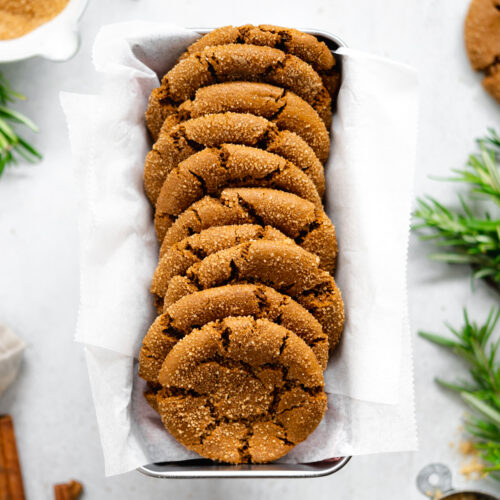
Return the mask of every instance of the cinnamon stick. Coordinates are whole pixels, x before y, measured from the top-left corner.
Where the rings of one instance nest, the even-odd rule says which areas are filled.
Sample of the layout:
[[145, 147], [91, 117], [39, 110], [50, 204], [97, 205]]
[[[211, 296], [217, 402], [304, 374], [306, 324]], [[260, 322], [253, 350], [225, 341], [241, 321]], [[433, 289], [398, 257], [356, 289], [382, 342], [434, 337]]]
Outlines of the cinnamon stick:
[[25, 500], [25, 496], [20, 465], [14, 431], [13, 421], [10, 415], [0, 416], [0, 498], [7, 500]]
[[55, 500], [77, 500], [83, 491], [83, 487], [81, 483], [72, 479], [69, 483], [56, 484], [54, 487]]

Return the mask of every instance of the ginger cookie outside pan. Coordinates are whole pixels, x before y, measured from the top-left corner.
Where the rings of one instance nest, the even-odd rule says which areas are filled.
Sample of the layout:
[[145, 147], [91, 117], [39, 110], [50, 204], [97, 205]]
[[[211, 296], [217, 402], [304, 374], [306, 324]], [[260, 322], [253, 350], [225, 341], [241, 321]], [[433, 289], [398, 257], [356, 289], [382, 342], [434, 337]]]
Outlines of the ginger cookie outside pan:
[[164, 255], [170, 246], [191, 235], [198, 233], [210, 227], [240, 224], [258, 224], [262, 226], [271, 226], [277, 229], [293, 240], [304, 249], [320, 257], [320, 268], [333, 273], [338, 249], [334, 226], [323, 210], [316, 207], [310, 202], [290, 193], [264, 188], [230, 188], [225, 190], [216, 198], [207, 196], [195, 203], [179, 216], [172, 226], [168, 229], [160, 249], [160, 256]]
[[177, 276], [171, 279], [164, 301], [164, 306], [168, 307], [186, 294], [196, 290], [201, 290], [231, 284], [248, 282], [253, 283], [261, 283], [291, 297], [304, 307], [318, 320], [328, 337], [330, 351], [339, 343], [344, 323], [344, 310], [341, 294], [330, 274], [320, 269], [318, 257], [304, 250], [295, 244], [290, 244], [279, 241], [260, 240], [241, 244], [212, 254], [188, 269], [185, 276]]
[[186, 296], [170, 306], [163, 314], [157, 317], [144, 337], [139, 357], [139, 375], [150, 384], [154, 385], [158, 383], [158, 375], [164, 360], [175, 344], [194, 329], [213, 321], [232, 316], [251, 316], [257, 319], [262, 318], [277, 323], [298, 335], [313, 351], [322, 369], [325, 369], [328, 359], [328, 339], [318, 321], [305, 309], [291, 298], [263, 285], [238, 284], [207, 289]]
[[227, 144], [217, 148], [207, 148], [187, 158], [169, 173], [163, 185], [156, 203], [154, 223], [158, 240], [162, 242], [166, 232], [180, 214], [197, 201], [207, 195], [218, 196], [226, 187], [265, 187], [292, 193], [311, 202], [318, 208], [322, 207], [321, 199], [311, 179], [300, 169], [280, 156], [255, 148], [239, 145]]
[[176, 275], [182, 275], [194, 264], [200, 261], [212, 253], [249, 241], [264, 239], [285, 241], [292, 242], [285, 235], [278, 230], [269, 226], [264, 227], [252, 224], [217, 226], [206, 229], [197, 234], [192, 235], [169, 247], [166, 252], [160, 259], [153, 276], [150, 291], [162, 301], [166, 293], [169, 281]]
[[289, 161], [305, 172], [316, 185], [318, 192], [322, 197], [325, 188], [324, 171], [323, 166], [307, 143], [297, 135], [288, 131], [279, 131], [276, 125], [263, 118], [248, 114], [229, 113], [208, 115], [186, 121], [161, 133], [153, 147], [146, 157], [144, 171], [144, 184], [147, 197], [155, 204], [162, 186], [168, 174], [181, 162], [206, 147], [217, 147], [226, 143], [233, 143], [256, 147], [281, 156]]
[[477, 71], [482, 71], [486, 74], [483, 80], [483, 85], [488, 92], [500, 103], [500, 0], [473, 0], [470, 5], [465, 24], [465, 39], [467, 51], [471, 65]]
[[230, 112], [241, 113], [248, 113], [265, 118], [276, 124], [279, 130], [288, 130], [300, 136], [312, 149], [323, 165], [328, 158], [330, 145], [329, 132], [317, 113], [308, 103], [290, 91], [264, 83], [236, 81], [217, 84], [198, 89], [193, 99], [183, 102], [178, 108], [176, 113], [168, 117], [163, 124], [163, 134], [183, 121], [211, 114]]
[[275, 85], [290, 90], [310, 104], [317, 112], [329, 130], [332, 116], [331, 98], [321, 79], [311, 66], [295, 56], [285, 53], [280, 50], [261, 46], [230, 44], [206, 48], [180, 61], [163, 77], [161, 86], [152, 91], [146, 113], [146, 121], [152, 136], [156, 138], [166, 117], [176, 112], [178, 106], [183, 102], [194, 97], [196, 91], [201, 87], [228, 81], [258, 81]]
[[157, 409], [167, 430], [184, 446], [212, 460], [231, 463], [263, 463], [278, 459], [308, 437], [322, 419], [327, 407], [322, 371], [311, 349], [297, 336], [285, 328], [266, 320], [240, 317], [210, 323], [188, 335], [173, 347], [162, 366], [159, 377], [162, 388], [157, 395]]

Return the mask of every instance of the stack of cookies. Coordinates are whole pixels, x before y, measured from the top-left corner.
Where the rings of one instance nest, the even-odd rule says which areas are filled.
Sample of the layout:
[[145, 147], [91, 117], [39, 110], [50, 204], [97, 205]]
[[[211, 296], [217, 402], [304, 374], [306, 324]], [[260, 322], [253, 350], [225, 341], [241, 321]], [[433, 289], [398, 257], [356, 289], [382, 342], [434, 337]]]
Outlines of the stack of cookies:
[[330, 354], [339, 342], [344, 322], [343, 302], [333, 277], [337, 251], [335, 228], [321, 205], [325, 189], [324, 164], [329, 154], [332, 107], [339, 85], [339, 73], [330, 49], [311, 35], [294, 30], [265, 25], [215, 29], [189, 47], [151, 95], [145, 119], [155, 142], [146, 159], [144, 173], [145, 192], [155, 208], [154, 224], [161, 249], [151, 288], [159, 314], [144, 338], [140, 355], [139, 375], [148, 382], [147, 400], [160, 415], [167, 430], [183, 445], [212, 460], [230, 463], [262, 463], [278, 459], [308, 437], [322, 419], [327, 407], [323, 376]]

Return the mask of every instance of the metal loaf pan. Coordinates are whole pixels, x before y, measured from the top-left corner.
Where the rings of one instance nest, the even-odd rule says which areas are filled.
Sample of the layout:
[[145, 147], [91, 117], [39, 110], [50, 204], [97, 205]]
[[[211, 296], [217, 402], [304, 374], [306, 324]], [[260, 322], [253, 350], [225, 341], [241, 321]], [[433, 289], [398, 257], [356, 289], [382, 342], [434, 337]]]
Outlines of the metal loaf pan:
[[[148, 476], [163, 479], [188, 479], [211, 478], [312, 478], [326, 476], [337, 472], [347, 464], [351, 457], [339, 457], [317, 462], [301, 464], [290, 464], [282, 463], [260, 464], [227, 465], [219, 464], [207, 459], [196, 459], [183, 461], [155, 463], [140, 467], [136, 470]], [[338, 37], [325, 31], [314, 29], [302, 29], [300, 30], [313, 35], [323, 42], [333, 51], [346, 46], [344, 42]], [[203, 35], [213, 30], [208, 28], [190, 28]]]

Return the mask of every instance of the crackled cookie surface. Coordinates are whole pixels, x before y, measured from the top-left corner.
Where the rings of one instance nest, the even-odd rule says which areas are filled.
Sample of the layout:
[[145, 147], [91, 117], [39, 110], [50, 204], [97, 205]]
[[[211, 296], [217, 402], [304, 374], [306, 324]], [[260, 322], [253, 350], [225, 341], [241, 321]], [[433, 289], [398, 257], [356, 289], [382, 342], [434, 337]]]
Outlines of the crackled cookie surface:
[[168, 117], [163, 124], [163, 133], [181, 122], [209, 114], [230, 112], [250, 114], [263, 117], [275, 123], [280, 130], [288, 130], [295, 133], [304, 139], [314, 151], [320, 161], [324, 163], [328, 157], [330, 144], [329, 133], [316, 111], [305, 101], [290, 91], [264, 83], [238, 81], [212, 85], [198, 89], [193, 99], [186, 101], [179, 106], [176, 113]]
[[163, 185], [155, 206], [155, 228], [159, 242], [163, 241], [166, 232], [180, 214], [195, 202], [207, 195], [217, 196], [224, 188], [234, 186], [266, 187], [292, 193], [311, 202], [318, 208], [322, 208], [322, 202], [314, 185], [309, 177], [292, 163], [277, 155], [255, 148], [238, 145], [229, 144], [216, 148], [207, 148], [187, 158], [169, 173]]
[[194, 293], [183, 297], [166, 309], [164, 313], [156, 318], [143, 340], [139, 358], [140, 366], [139, 375], [151, 384], [157, 384], [159, 370], [167, 355], [176, 343], [194, 329], [213, 321], [231, 316], [250, 316], [275, 322], [288, 329], [304, 340], [314, 353], [322, 369], [325, 369], [328, 359], [328, 339], [318, 321], [303, 307], [288, 296], [280, 294], [273, 289], [262, 285], [240, 284], [212, 288]]
[[231, 44], [246, 44], [273, 47], [298, 57], [309, 64], [318, 72], [331, 96], [335, 96], [338, 89], [340, 74], [334, 57], [325, 43], [319, 41], [315, 36], [292, 29], [269, 25], [262, 25], [256, 26], [246, 25], [237, 27], [231, 26], [226, 26], [212, 31], [190, 46], [180, 59], [183, 59], [189, 55], [194, 54], [206, 47], [211, 46]]
[[226, 143], [233, 143], [256, 147], [281, 156], [294, 164], [308, 175], [317, 187], [318, 193], [322, 196], [324, 192], [324, 175], [323, 166], [313, 151], [304, 140], [292, 132], [286, 131], [279, 131], [276, 125], [263, 118], [248, 114], [231, 113], [208, 115], [183, 122], [172, 128], [165, 127], [165, 133], [162, 132], [146, 158], [144, 170], [144, 182], [146, 193], [151, 201], [155, 203], [167, 175], [184, 160], [206, 147], [216, 147]]
[[244, 25], [242, 26], [225, 26], [211, 31], [189, 46], [180, 58], [183, 59], [210, 46], [233, 44], [245, 44], [265, 46], [277, 48], [296, 56], [313, 66], [317, 70], [329, 70], [335, 66], [335, 59], [327, 46], [312, 35], [293, 29], [270, 25]]
[[177, 276], [171, 279], [164, 301], [166, 307], [193, 291], [242, 282], [261, 283], [291, 297], [308, 310], [318, 320], [328, 337], [330, 349], [334, 348], [339, 342], [344, 324], [344, 308], [340, 292], [330, 274], [319, 269], [319, 258], [294, 244], [272, 241], [261, 240], [241, 244], [212, 254], [188, 269], [185, 276]]
[[283, 327], [265, 320], [244, 317], [227, 319], [208, 324], [187, 336], [175, 345], [163, 363], [159, 376], [159, 382], [162, 387], [157, 396], [157, 407], [165, 426], [181, 444], [207, 458], [227, 463], [268, 462], [278, 459], [307, 437], [317, 426], [325, 413], [327, 404], [321, 369], [312, 351], [297, 335]]
[[261, 226], [254, 224], [216, 226], [203, 230], [197, 234], [192, 235], [169, 247], [166, 252], [160, 259], [153, 276], [150, 291], [162, 301], [166, 293], [169, 281], [176, 275], [183, 275], [189, 267], [213, 253], [245, 242], [263, 239], [287, 241], [291, 241], [280, 231], [270, 226]]
[[153, 137], [157, 136], [166, 117], [176, 112], [177, 108], [182, 102], [193, 98], [198, 88], [227, 81], [258, 81], [275, 85], [290, 90], [310, 104], [316, 110], [329, 130], [331, 122], [331, 98], [320, 77], [311, 66], [297, 57], [277, 49], [264, 46], [230, 44], [206, 48], [180, 61], [163, 77], [161, 87], [153, 90], [150, 97], [146, 118], [147, 123]]
[[488, 92], [500, 103], [500, 0], [472, 0], [466, 19], [465, 26], [465, 38], [468, 55], [472, 66], [475, 70], [484, 72], [485, 76], [483, 80], [483, 85]]
[[316, 207], [310, 202], [290, 193], [264, 188], [231, 188], [224, 190], [218, 198], [206, 197], [195, 203], [179, 216], [172, 226], [167, 231], [160, 250], [160, 255], [165, 254], [169, 247], [187, 237], [210, 227], [248, 223], [272, 226], [291, 238], [304, 249], [320, 257], [320, 267], [330, 272], [334, 272], [337, 252], [337, 243], [334, 226], [323, 210]]

